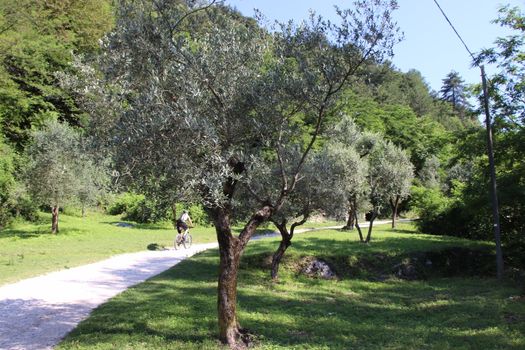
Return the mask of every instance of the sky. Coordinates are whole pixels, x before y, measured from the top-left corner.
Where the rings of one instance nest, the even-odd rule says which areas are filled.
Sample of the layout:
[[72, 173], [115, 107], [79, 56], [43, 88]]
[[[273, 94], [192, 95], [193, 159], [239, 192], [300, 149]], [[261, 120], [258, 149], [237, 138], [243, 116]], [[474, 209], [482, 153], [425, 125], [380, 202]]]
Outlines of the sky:
[[[470, 56], [445, 19], [433, 0], [398, 0], [399, 8], [393, 15], [404, 34], [404, 40], [394, 47], [394, 56], [391, 60], [396, 67], [404, 72], [414, 68], [419, 71], [433, 90], [439, 91], [443, 79], [453, 70], [459, 73], [467, 85], [481, 82], [479, 68], [472, 68]], [[471, 51], [475, 53], [484, 48], [491, 47], [496, 39], [510, 33], [492, 22], [497, 16], [498, 5], [508, 4], [525, 9], [525, 0], [438, 0], [438, 2]], [[270, 20], [286, 21], [292, 19], [299, 21], [307, 17], [311, 8], [326, 18], [335, 18], [334, 4], [342, 8], [351, 6], [352, 0], [226, 0], [225, 2], [247, 16], [253, 16], [256, 7]], [[486, 71], [490, 74], [496, 68], [488, 67]]]

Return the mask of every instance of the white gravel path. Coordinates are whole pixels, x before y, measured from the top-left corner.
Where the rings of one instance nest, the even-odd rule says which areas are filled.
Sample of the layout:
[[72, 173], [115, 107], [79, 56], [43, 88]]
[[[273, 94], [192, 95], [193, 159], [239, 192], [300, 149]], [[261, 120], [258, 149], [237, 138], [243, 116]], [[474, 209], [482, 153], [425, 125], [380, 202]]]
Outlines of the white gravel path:
[[217, 247], [216, 243], [196, 244], [189, 249], [139, 252], [119, 255], [100, 262], [51, 273], [0, 287], [0, 350], [36, 350], [51, 349], [55, 345], [96, 307], [126, 289], [166, 270], [193, 254], [211, 248]]

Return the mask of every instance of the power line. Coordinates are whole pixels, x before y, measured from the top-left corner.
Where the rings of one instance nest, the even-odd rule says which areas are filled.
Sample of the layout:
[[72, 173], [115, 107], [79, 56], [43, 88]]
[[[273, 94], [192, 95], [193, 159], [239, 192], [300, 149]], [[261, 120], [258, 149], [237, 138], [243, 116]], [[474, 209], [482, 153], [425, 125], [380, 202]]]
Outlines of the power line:
[[473, 54], [454, 26], [445, 13], [439, 4], [437, 0], [434, 0], [435, 3], [451, 27], [454, 31], [457, 36], [464, 46], [472, 58], [475, 63], [476, 60]]
[[501, 244], [501, 237], [499, 215], [499, 206], [497, 192], [495, 164], [493, 150], [493, 142], [492, 129], [488, 97], [488, 91], [484, 66], [476, 64], [476, 60], [473, 54], [470, 50], [441, 7], [438, 2], [434, 0], [435, 3], [466, 49], [472, 58], [475, 65], [480, 68], [481, 72], [483, 91], [483, 103], [486, 115], [487, 145], [487, 153], [489, 160], [489, 165], [491, 181], [491, 194], [494, 234], [496, 246], [496, 262], [497, 278], [501, 280], [504, 270], [504, 265]]

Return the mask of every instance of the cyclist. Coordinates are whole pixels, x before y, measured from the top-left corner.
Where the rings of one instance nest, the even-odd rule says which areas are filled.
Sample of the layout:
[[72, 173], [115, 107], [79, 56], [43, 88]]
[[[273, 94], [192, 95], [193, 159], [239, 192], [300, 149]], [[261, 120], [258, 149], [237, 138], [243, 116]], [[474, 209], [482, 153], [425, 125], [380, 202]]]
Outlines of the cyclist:
[[176, 229], [180, 235], [183, 231], [184, 232], [184, 236], [188, 233], [189, 229], [187, 222], [188, 223], [192, 226], [193, 226], [191, 219], [187, 210], [184, 210], [182, 214], [176, 223]]

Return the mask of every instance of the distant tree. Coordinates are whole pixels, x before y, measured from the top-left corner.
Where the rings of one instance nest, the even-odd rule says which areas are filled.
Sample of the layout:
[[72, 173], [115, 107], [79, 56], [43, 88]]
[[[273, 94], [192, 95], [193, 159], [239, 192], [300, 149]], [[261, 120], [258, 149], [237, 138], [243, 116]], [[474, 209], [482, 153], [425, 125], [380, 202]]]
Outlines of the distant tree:
[[[33, 141], [27, 151], [29, 161], [24, 173], [30, 191], [34, 198], [39, 204], [49, 206], [52, 213], [52, 221], [51, 230], [55, 235], [59, 230], [59, 208], [67, 204], [78, 202], [78, 194], [92, 189], [91, 184], [97, 181], [92, 177], [101, 172], [95, 171], [88, 154], [82, 152], [79, 141], [79, 134], [72, 128], [56, 121], [48, 121], [42, 130], [33, 132]], [[84, 196], [89, 197], [89, 193]]]
[[342, 208], [346, 209], [347, 217], [347, 222], [344, 228], [352, 230], [356, 224], [359, 204], [368, 190], [366, 184], [365, 177], [367, 166], [365, 157], [369, 154], [376, 144], [382, 138], [377, 134], [367, 132], [363, 132], [359, 130], [352, 117], [344, 114], [343, 118], [328, 131], [328, 135], [329, 139], [322, 151], [321, 156], [331, 164], [326, 166], [327, 180], [327, 187], [332, 191], [340, 193], [335, 197], [339, 198], [339, 200], [332, 200], [329, 204], [328, 209], [337, 216], [341, 214], [337, 211]]
[[400, 203], [409, 196], [413, 178], [414, 178], [414, 168], [407, 153], [403, 150], [397, 147], [392, 147], [389, 151], [388, 159], [391, 165], [390, 169], [392, 182], [391, 183], [389, 194], [389, 202], [392, 212], [392, 228], [396, 228], [396, 220]]
[[372, 209], [372, 213], [369, 227], [365, 242], [366, 243], [370, 242], [372, 231], [374, 221], [377, 217], [381, 208], [398, 197], [406, 197], [408, 194], [406, 190], [407, 185], [413, 176], [413, 168], [406, 153], [389, 141], [382, 141], [373, 148], [368, 157], [369, 164], [367, 177], [370, 188], [370, 192], [369, 196]]
[[[369, 190], [366, 181], [367, 163], [365, 159], [357, 152], [355, 147], [350, 146], [340, 143], [333, 142], [326, 145], [319, 156], [323, 161], [325, 177], [324, 182], [326, 197], [331, 199], [325, 205], [326, 210], [331, 214], [347, 213], [347, 223], [345, 228], [353, 230], [353, 226], [358, 225], [358, 218], [359, 204], [362, 202]], [[360, 229], [358, 234], [362, 235]]]
[[464, 81], [461, 77], [458, 72], [452, 71], [442, 80], [442, 86], [440, 92], [442, 100], [447, 101], [451, 103], [453, 108], [456, 112], [463, 113], [469, 107], [467, 91]]
[[84, 155], [89, 154], [89, 150], [86, 150], [84, 146], [79, 149], [84, 154], [79, 165], [78, 173], [79, 187], [76, 196], [81, 206], [82, 217], [85, 217], [86, 213], [86, 207], [97, 203], [97, 200], [100, 200], [102, 195], [107, 193], [110, 177], [108, 171], [108, 165], [102, 160], [95, 161], [95, 157]]
[[8, 223], [11, 218], [10, 207], [10, 200], [12, 196], [12, 192], [16, 182], [15, 181], [14, 172], [15, 174], [14, 154], [13, 150], [5, 143], [1, 134], [0, 135], [0, 229], [4, 227]]

